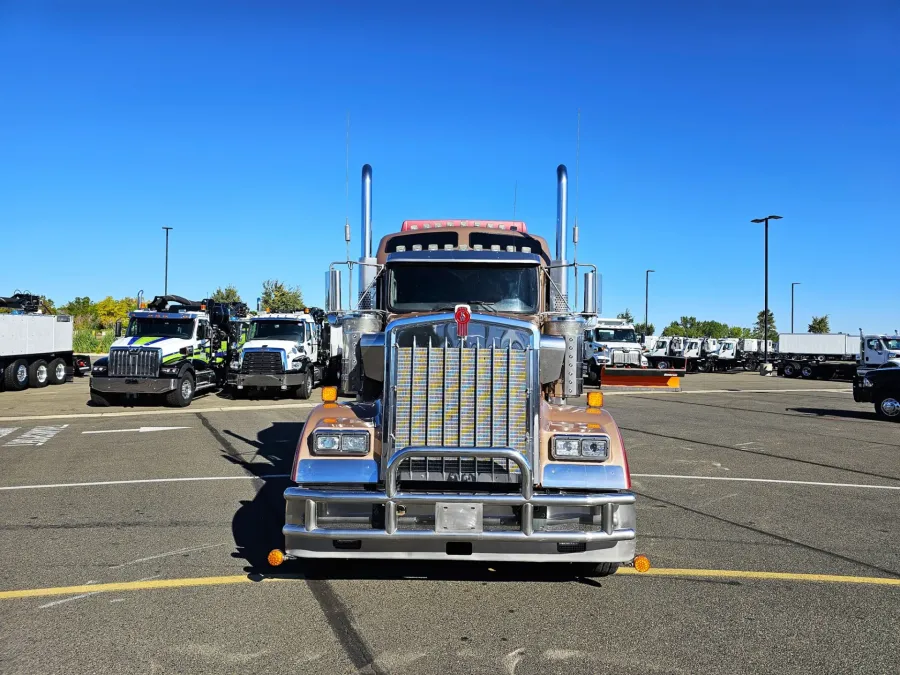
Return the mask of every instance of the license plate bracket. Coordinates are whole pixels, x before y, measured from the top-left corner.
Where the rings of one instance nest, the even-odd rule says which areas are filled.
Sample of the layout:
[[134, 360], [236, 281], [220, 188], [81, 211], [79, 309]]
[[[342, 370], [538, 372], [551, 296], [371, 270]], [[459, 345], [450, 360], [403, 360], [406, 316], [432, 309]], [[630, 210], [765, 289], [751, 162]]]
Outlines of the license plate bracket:
[[437, 502], [435, 506], [435, 532], [440, 533], [452, 533], [467, 532], [478, 533], [483, 531], [483, 504], [478, 502], [469, 502], [465, 503], [455, 502]]

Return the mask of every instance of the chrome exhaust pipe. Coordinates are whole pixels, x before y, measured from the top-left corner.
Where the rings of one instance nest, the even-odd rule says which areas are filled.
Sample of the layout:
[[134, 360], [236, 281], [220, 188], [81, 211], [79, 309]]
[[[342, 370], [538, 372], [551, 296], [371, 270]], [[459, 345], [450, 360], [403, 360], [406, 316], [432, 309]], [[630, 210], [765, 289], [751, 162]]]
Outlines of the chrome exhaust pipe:
[[361, 226], [362, 230], [359, 275], [359, 290], [360, 308], [367, 309], [374, 307], [374, 293], [370, 292], [365, 299], [366, 291], [372, 284], [375, 278], [376, 270], [374, 266], [375, 260], [372, 255], [372, 168], [369, 164], [365, 164], [362, 169]]
[[551, 276], [555, 286], [551, 293], [552, 304], [550, 312], [569, 312], [567, 287], [568, 269], [564, 267], [566, 261], [568, 198], [568, 185], [567, 170], [564, 164], [560, 164], [557, 168], [557, 220], [556, 243], [556, 259], [552, 262], [555, 267], [552, 271]]

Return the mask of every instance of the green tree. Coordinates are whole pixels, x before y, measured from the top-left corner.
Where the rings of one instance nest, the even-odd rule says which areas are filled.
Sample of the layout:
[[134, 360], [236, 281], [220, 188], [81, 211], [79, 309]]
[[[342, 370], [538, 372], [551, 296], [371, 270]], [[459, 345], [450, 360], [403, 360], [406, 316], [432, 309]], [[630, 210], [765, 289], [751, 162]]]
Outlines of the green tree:
[[112, 296], [108, 296], [102, 300], [95, 303], [94, 308], [99, 326], [101, 328], [110, 328], [115, 325], [116, 321], [126, 319], [129, 312], [137, 308], [137, 303], [135, 298], [123, 298], [119, 300], [115, 300]]
[[819, 317], [814, 316], [808, 327], [808, 333], [825, 334], [830, 333], [829, 317], [826, 313], [826, 315]]
[[630, 323], [634, 323], [634, 318], [627, 307], [624, 312], [617, 314], [617, 319], [623, 319]]
[[727, 324], [716, 321], [702, 321], [697, 324], [698, 337], [708, 337], [718, 339], [722, 339], [728, 337], [730, 328]]
[[635, 324], [635, 332], [646, 335], [653, 335], [655, 330], [654, 324], [650, 323], [646, 324], [646, 325], [642, 322]]
[[84, 297], [76, 296], [73, 300], [67, 303], [59, 309], [64, 313], [74, 317], [89, 316], [94, 315], [95, 313], [93, 305], [89, 297], [85, 296]]
[[57, 314], [58, 310], [56, 309], [55, 304], [52, 300], [42, 295], [40, 298], [41, 312], [48, 314]]
[[752, 331], [748, 328], [741, 327], [737, 326], [729, 327], [727, 337], [741, 339], [752, 338]]
[[226, 303], [243, 302], [237, 289], [234, 285], [228, 285], [224, 288], [218, 287], [211, 297], [213, 301]]
[[[752, 337], [758, 339], [764, 339], [765, 329], [765, 310], [758, 312], [757, 320], [752, 331]], [[777, 331], [773, 312], [769, 309], [768, 314], [768, 339], [777, 343], [779, 335]]]
[[263, 282], [263, 287], [261, 297], [261, 310], [271, 312], [285, 312], [296, 311], [304, 307], [303, 297], [299, 287], [290, 287], [278, 280], [267, 280]]

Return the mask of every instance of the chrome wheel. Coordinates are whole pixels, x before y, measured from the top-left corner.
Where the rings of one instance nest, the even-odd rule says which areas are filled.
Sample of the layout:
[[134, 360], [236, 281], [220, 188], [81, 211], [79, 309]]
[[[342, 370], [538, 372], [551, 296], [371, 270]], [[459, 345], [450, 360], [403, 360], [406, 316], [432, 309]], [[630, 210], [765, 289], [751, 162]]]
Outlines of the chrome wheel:
[[181, 386], [181, 394], [182, 398], [186, 400], [190, 399], [192, 392], [192, 388], [193, 386], [191, 381], [187, 379], [183, 379]]
[[885, 398], [880, 405], [881, 410], [885, 417], [892, 418], [900, 417], [900, 402], [894, 398]]
[[65, 366], [63, 363], [59, 363], [55, 369], [55, 376], [57, 381], [64, 380], [65, 376]]
[[48, 378], [48, 368], [44, 365], [40, 365], [36, 370], [36, 378], [38, 383], [42, 384], [46, 382]]
[[16, 368], [15, 375], [16, 379], [19, 384], [24, 384], [27, 380], [27, 368], [23, 363]]

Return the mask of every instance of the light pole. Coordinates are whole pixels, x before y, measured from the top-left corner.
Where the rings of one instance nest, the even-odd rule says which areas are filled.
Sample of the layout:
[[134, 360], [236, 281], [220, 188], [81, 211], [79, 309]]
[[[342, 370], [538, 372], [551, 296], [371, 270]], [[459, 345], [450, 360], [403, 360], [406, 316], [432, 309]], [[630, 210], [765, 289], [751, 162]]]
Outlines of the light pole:
[[649, 274], [655, 272], [655, 270], [646, 270], [645, 277], [645, 313], [644, 332], [645, 336], [649, 332], [648, 323], [648, 309], [649, 287]]
[[768, 232], [769, 220], [775, 220], [783, 218], [777, 215], [771, 215], [766, 217], [751, 220], [752, 223], [765, 223], [765, 270], [764, 274], [765, 278], [764, 337], [764, 364], [768, 364], [768, 270]]
[[161, 228], [165, 230], [166, 241], [165, 250], [165, 266], [164, 289], [164, 295], [167, 295], [167, 287], [168, 265], [168, 259], [169, 237], [169, 231], [173, 229], [172, 227], [165, 227], [165, 226]]
[[791, 297], [791, 333], [795, 332], [794, 331], [794, 290], [796, 285], [801, 285], [801, 282], [792, 282]]

